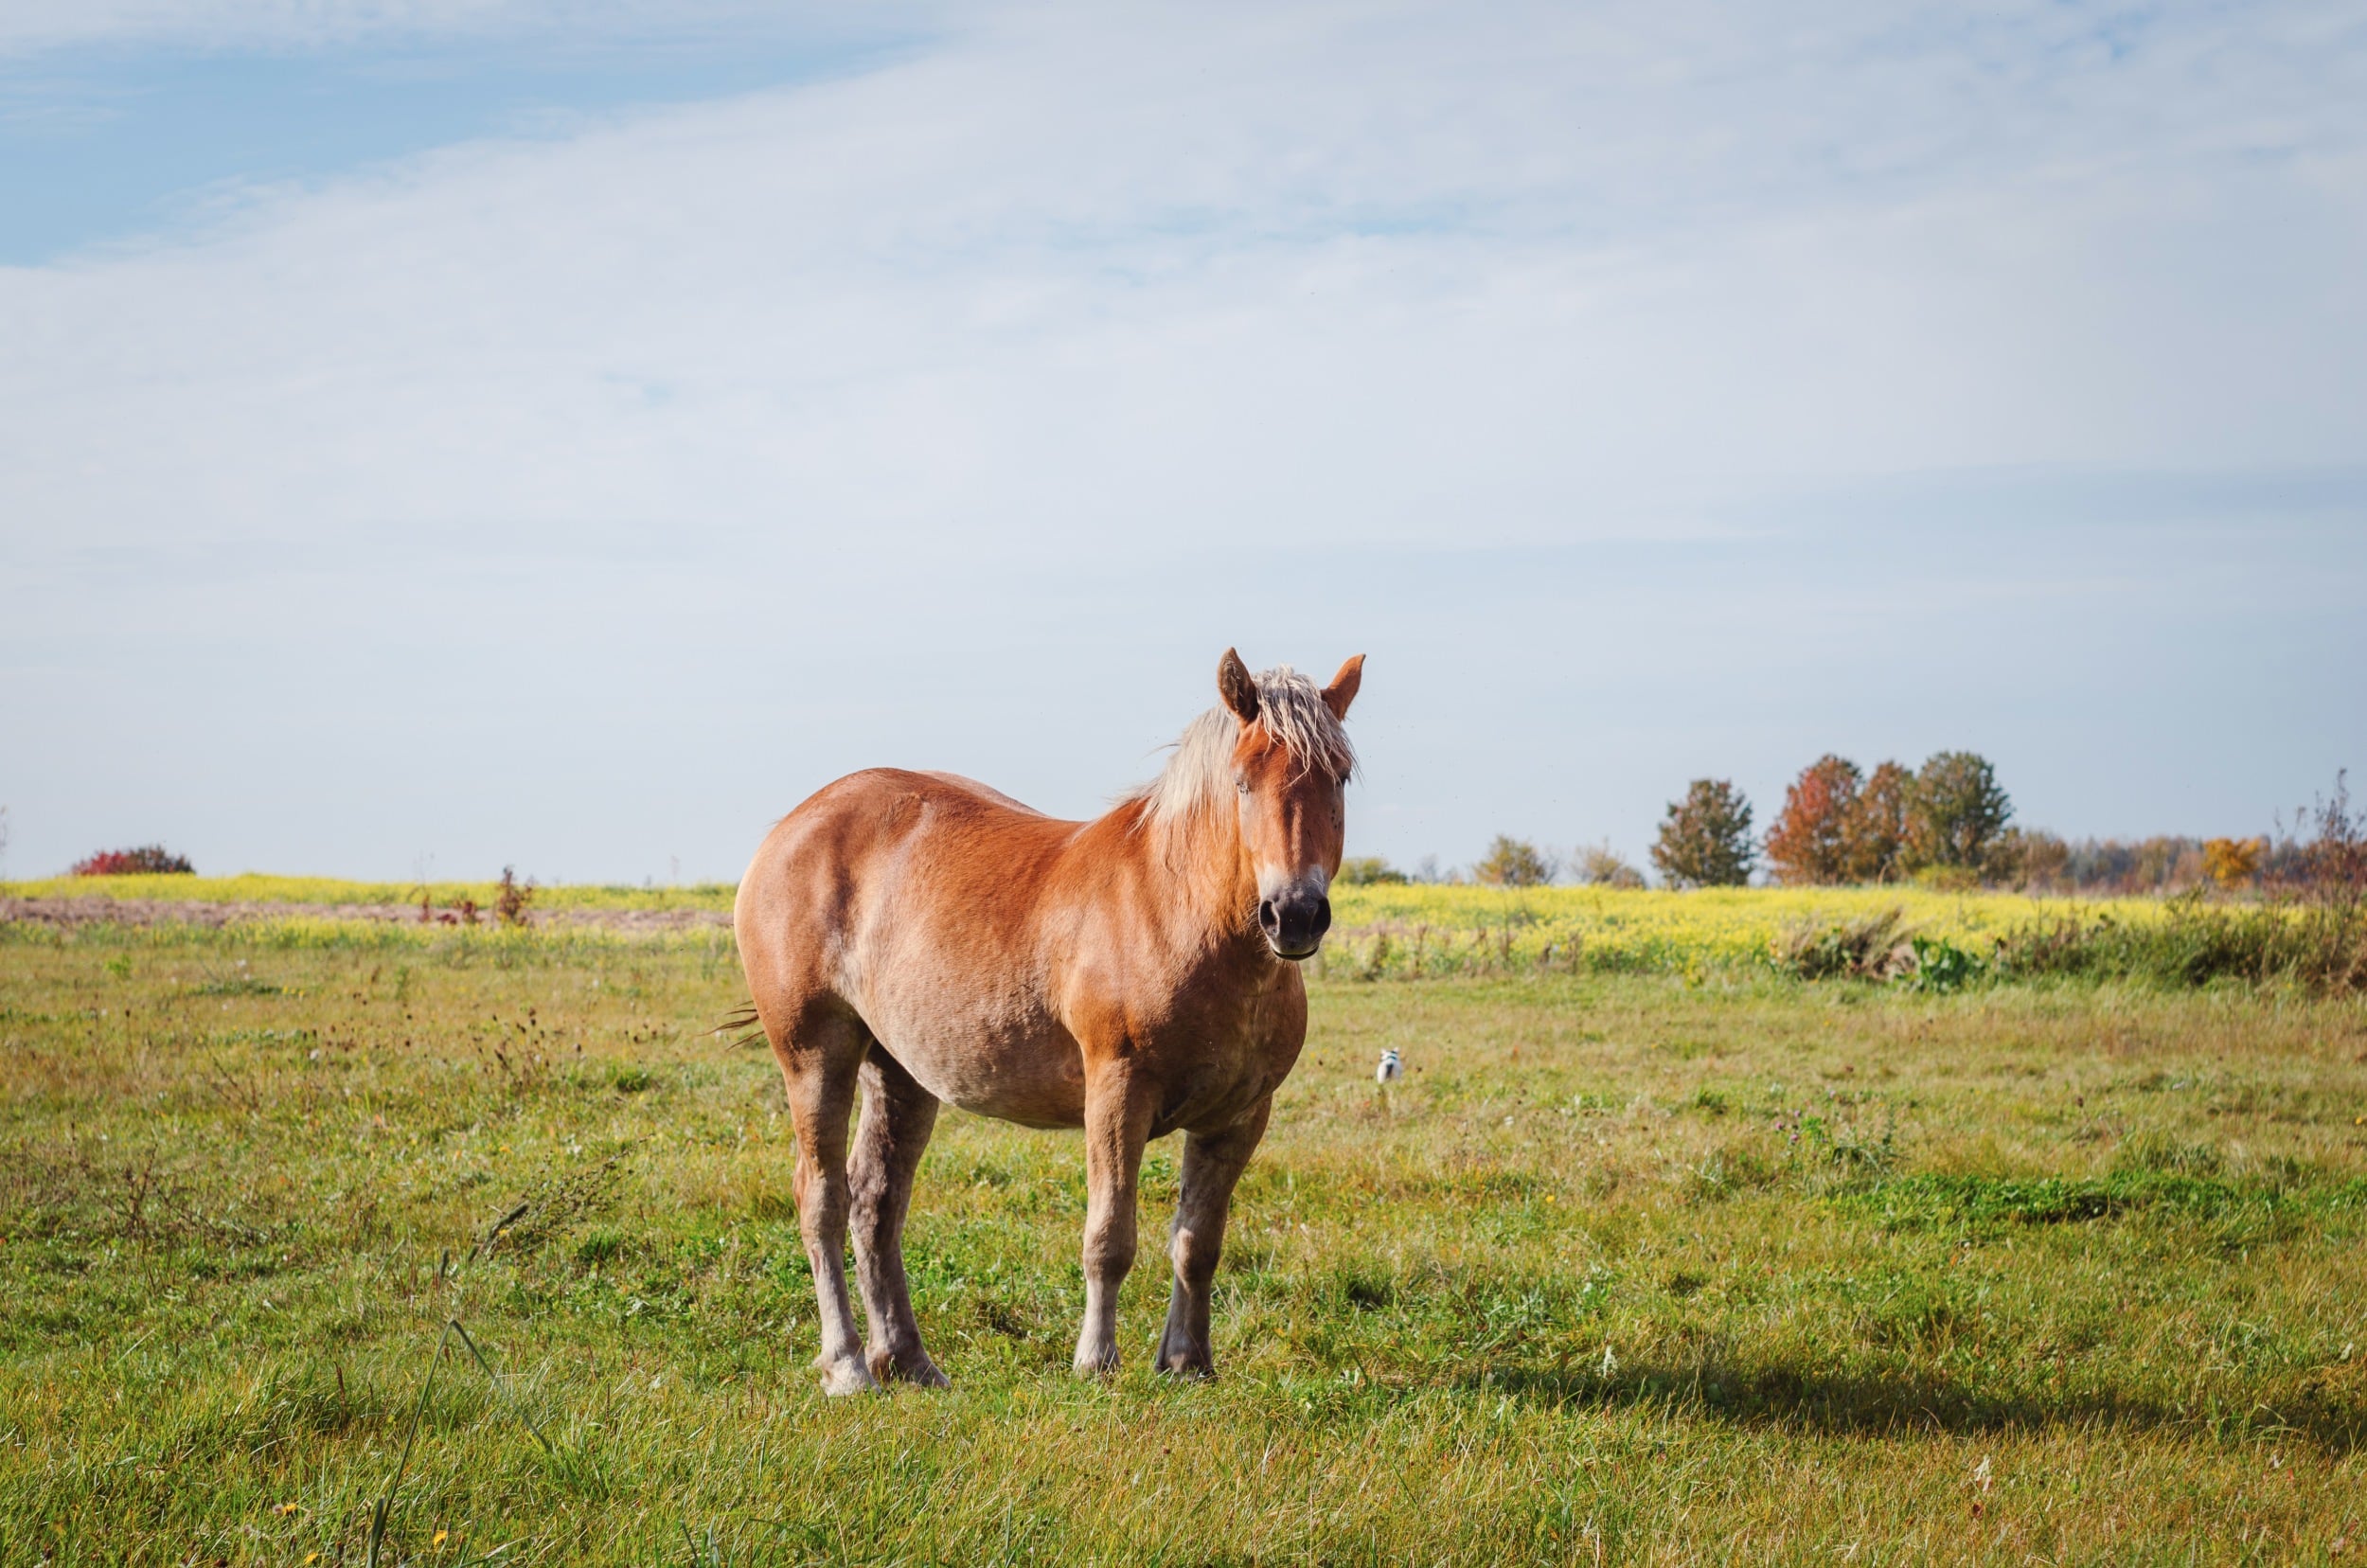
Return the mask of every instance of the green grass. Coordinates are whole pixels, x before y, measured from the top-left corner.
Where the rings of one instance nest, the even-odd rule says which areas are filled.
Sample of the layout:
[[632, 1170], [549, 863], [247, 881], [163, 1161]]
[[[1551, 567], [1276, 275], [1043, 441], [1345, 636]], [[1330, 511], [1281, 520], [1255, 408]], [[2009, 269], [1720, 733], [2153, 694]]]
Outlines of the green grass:
[[[1241, 1192], [1218, 1298], [1219, 1382], [1178, 1387], [1143, 1370], [1165, 1299], [1159, 1253], [1177, 1148], [1153, 1146], [1143, 1262], [1125, 1296], [1127, 1371], [1106, 1385], [1072, 1380], [1082, 1182], [1077, 1141], [950, 1115], [924, 1166], [908, 1246], [918, 1311], [953, 1391], [826, 1402], [812, 1388], [813, 1305], [787, 1190], [792, 1149], [772, 1062], [706, 1033], [742, 992], [725, 936], [437, 932], [315, 923], [231, 931], [0, 928], [0, 1561], [359, 1563], [409, 1436], [380, 1560], [428, 1563], [1881, 1561], [2345, 1561], [2367, 1550], [2367, 1007], [2281, 990], [2020, 983], [1937, 996], [1733, 970], [1317, 986], [1311, 1043]], [[1414, 1071], [1384, 1097], [1368, 1075], [1391, 1045]], [[493, 1379], [444, 1327], [456, 1320], [485, 1352]]]

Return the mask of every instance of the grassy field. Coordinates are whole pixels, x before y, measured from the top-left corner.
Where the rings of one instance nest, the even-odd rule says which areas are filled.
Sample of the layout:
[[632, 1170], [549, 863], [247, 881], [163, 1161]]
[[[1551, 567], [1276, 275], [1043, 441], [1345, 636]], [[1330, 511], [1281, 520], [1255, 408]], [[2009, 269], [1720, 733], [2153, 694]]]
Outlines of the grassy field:
[[[1381, 884], [1335, 887], [1336, 934], [1325, 968], [1373, 977], [1432, 976], [1506, 969], [1676, 970], [1764, 959], [1773, 937], [1789, 922], [1829, 924], [1896, 910], [1913, 931], [1977, 948], [2018, 927], [2099, 905], [1992, 891], [1946, 893], [1914, 887], [1705, 889], [1687, 892], [1563, 886], [1512, 890], [1464, 884]], [[290, 910], [339, 906], [416, 906], [423, 894], [439, 912], [468, 902], [489, 912], [499, 892], [494, 882], [383, 883], [247, 873], [230, 877], [135, 876], [0, 882], [0, 900], [68, 900], [91, 906], [118, 901], [208, 902]], [[666, 887], [563, 883], [534, 889], [530, 909], [545, 913], [687, 911], [728, 916], [735, 891], [728, 883]], [[2160, 900], [2106, 900], [2119, 919], [2143, 923], [2161, 918]]]
[[[1992, 985], [1937, 997], [1851, 982], [1807, 985], [1747, 966], [1360, 984], [1342, 963], [1315, 988], [1313, 1039], [1241, 1192], [1219, 1294], [1217, 1383], [1178, 1387], [1142, 1370], [1165, 1299], [1156, 1222], [1125, 1303], [1126, 1372], [1105, 1384], [1072, 1380], [1082, 1177], [1077, 1140], [949, 1116], [924, 1166], [907, 1249], [923, 1326], [954, 1390], [826, 1402], [812, 1388], [812, 1300], [787, 1196], [790, 1143], [772, 1062], [705, 1032], [742, 993], [727, 937], [314, 924], [225, 929], [0, 926], [0, 1562], [363, 1563], [376, 1505], [391, 1497], [381, 1560], [429, 1563], [1863, 1561], [2334, 1561], [2367, 1550], [2367, 1007], [2274, 989]], [[1154, 1218], [1173, 1203], [1175, 1145], [1155, 1145], [1145, 1185]], [[1391, 1045], [1414, 1071], [1384, 1096], [1369, 1071]]]

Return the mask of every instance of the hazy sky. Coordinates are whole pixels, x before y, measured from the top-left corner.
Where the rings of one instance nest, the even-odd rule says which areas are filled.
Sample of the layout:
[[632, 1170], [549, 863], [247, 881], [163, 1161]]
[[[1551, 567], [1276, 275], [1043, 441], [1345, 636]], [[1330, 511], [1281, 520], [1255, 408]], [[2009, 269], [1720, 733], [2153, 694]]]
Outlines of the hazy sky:
[[15, 0], [0, 11], [0, 801], [9, 809], [9, 875], [47, 874], [93, 848], [162, 840], [209, 869], [488, 875], [507, 862], [545, 880], [735, 877], [769, 821], [837, 774], [876, 761], [963, 770], [1062, 814], [1094, 811], [1209, 701], [1221, 650], [1318, 670], [1366, 651], [1352, 849], [1464, 862], [1495, 831], [1643, 851], [1664, 803], [1697, 775], [1733, 776], [1771, 816], [1788, 778], [1827, 749], [1871, 762], [1967, 746], [1992, 757], [2025, 822], [2072, 833], [2256, 832], [2367, 752], [2367, 16], [2355, 5], [1304, 5], [861, 7], [458, 1]]

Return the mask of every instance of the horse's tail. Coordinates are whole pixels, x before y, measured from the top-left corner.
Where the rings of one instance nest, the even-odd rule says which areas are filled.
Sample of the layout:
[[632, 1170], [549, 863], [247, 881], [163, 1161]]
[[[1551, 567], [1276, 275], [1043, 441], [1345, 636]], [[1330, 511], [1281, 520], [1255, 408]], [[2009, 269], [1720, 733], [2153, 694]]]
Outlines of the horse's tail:
[[753, 999], [745, 1000], [723, 1017], [710, 1032], [723, 1042], [724, 1048], [735, 1049], [769, 1042]]

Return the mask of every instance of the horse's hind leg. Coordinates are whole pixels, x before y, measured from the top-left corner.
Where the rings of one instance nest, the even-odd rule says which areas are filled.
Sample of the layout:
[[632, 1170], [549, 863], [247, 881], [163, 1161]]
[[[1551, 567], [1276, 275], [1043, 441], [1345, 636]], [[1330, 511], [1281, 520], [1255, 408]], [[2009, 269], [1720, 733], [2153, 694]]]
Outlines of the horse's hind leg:
[[867, 1031], [851, 1017], [814, 1010], [799, 1020], [776, 1042], [797, 1141], [794, 1186], [802, 1237], [816, 1292], [822, 1346], [816, 1361], [827, 1394], [851, 1394], [877, 1387], [866, 1367], [848, 1293], [844, 1265], [850, 1201], [846, 1165], [848, 1123], [860, 1067], [870, 1042]]
[[861, 1070], [863, 1106], [848, 1170], [854, 1246], [869, 1331], [867, 1366], [878, 1380], [899, 1379], [933, 1388], [950, 1382], [926, 1354], [912, 1307], [901, 1255], [901, 1238], [915, 1174], [937, 1116], [939, 1103], [875, 1042]]
[[1158, 1370], [1195, 1378], [1213, 1375], [1209, 1304], [1234, 1188], [1265, 1131], [1271, 1107], [1270, 1096], [1234, 1126], [1207, 1134], [1193, 1132], [1187, 1138], [1182, 1164], [1180, 1198], [1169, 1244], [1175, 1280], [1166, 1325], [1157, 1351]]

